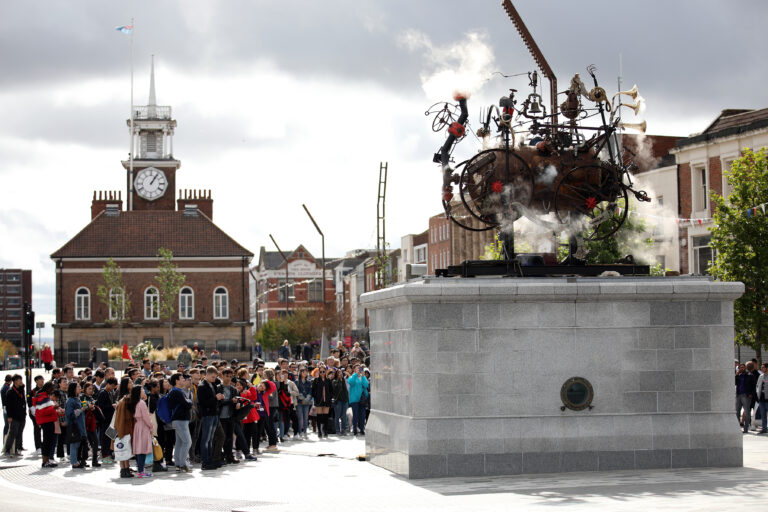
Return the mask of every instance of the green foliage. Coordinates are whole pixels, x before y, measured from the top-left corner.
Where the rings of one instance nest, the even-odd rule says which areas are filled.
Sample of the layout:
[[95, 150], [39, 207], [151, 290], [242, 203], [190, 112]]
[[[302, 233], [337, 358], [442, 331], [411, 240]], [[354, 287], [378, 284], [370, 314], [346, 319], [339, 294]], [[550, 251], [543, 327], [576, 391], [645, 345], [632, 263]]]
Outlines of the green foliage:
[[724, 281], [742, 281], [745, 286], [745, 294], [734, 303], [734, 319], [737, 343], [750, 346], [760, 353], [764, 342], [765, 332], [768, 325], [768, 217], [759, 210], [757, 214], [748, 215], [748, 210], [758, 205], [768, 202], [768, 151], [764, 146], [757, 153], [745, 148], [741, 157], [733, 162], [725, 174], [732, 191], [727, 199], [711, 191], [711, 197], [716, 206], [711, 244], [717, 253], [710, 270], [712, 275]]
[[8, 356], [17, 355], [17, 347], [13, 343], [6, 339], [0, 339], [0, 357], [4, 358]]
[[[102, 268], [102, 277], [105, 284], [99, 284], [97, 288], [97, 295], [101, 303], [107, 306], [107, 316], [104, 321], [109, 324], [117, 325], [118, 329], [119, 343], [122, 344], [122, 327], [127, 322], [130, 317], [131, 306], [130, 293], [128, 293], [124, 283], [122, 269], [110, 257]], [[114, 296], [110, 293], [111, 290], [119, 290], [124, 292]]]
[[320, 338], [322, 325], [319, 311], [300, 309], [292, 311], [292, 314], [267, 321], [254, 336], [254, 340], [260, 343], [263, 348], [272, 350], [277, 349], [282, 345], [283, 341], [287, 339], [292, 346], [296, 344], [314, 340]]
[[376, 255], [374, 258], [376, 269], [376, 274], [375, 276], [377, 289], [385, 288], [391, 285], [396, 281], [397, 275], [397, 269], [392, 267], [392, 259], [389, 253], [389, 243], [386, 243], [384, 251]]
[[[628, 214], [621, 228], [616, 233], [601, 240], [584, 241], [587, 252], [585, 259], [587, 263], [598, 264], [607, 264], [614, 263], [628, 255], [633, 255], [638, 263], [649, 265], [649, 261], [642, 261], [642, 255], [636, 254], [645, 252], [653, 246], [653, 238], [647, 237], [642, 237], [647, 228], [645, 222]], [[597, 227], [599, 234], [610, 229], [610, 223], [606, 222]], [[626, 208], [626, 204], [618, 204], [622, 209]]]
[[[499, 260], [503, 259], [503, 245], [498, 232], [494, 235], [494, 239], [490, 243], [485, 246], [484, 254], [480, 256], [480, 260]], [[517, 253], [528, 253], [533, 252], [533, 248], [529, 242], [524, 240], [515, 240], [515, 249]]]
[[173, 347], [173, 325], [172, 318], [175, 311], [176, 301], [180, 290], [186, 279], [185, 275], [178, 272], [177, 266], [173, 261], [173, 255], [171, 250], [164, 248], [160, 248], [158, 252], [159, 264], [159, 273], [154, 277], [158, 284], [159, 298], [159, 316], [161, 320], [168, 320], [170, 331], [170, 343]]
[[149, 358], [150, 353], [153, 349], [152, 343], [147, 340], [137, 345], [130, 350], [132, 357], [136, 360], [140, 360], [145, 358]]

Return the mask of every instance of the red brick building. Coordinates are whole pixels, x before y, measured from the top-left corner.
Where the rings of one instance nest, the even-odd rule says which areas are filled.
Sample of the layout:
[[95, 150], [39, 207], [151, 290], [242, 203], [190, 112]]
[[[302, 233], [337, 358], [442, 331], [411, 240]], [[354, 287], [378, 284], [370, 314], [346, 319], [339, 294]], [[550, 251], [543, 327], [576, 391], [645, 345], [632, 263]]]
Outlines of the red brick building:
[[18, 347], [22, 347], [24, 322], [23, 317], [23, 306], [25, 302], [32, 305], [32, 281], [31, 270], [13, 269], [0, 269], [0, 339], [8, 340]]
[[[268, 251], [262, 246], [260, 250], [258, 264], [252, 270], [254, 298], [252, 302], [256, 319], [256, 329], [269, 320], [287, 314], [296, 309], [308, 309], [321, 310], [323, 306], [323, 275], [321, 259], [314, 257], [303, 245], [299, 245], [292, 253], [286, 254], [287, 265], [278, 251]], [[336, 259], [327, 258], [325, 274], [325, 303], [331, 305], [336, 304], [336, 290], [333, 279], [333, 270], [329, 262]]]
[[132, 306], [126, 313], [127, 323], [123, 330], [123, 342], [131, 346], [149, 339], [156, 345], [170, 346], [170, 333], [167, 321], [161, 321], [159, 314], [159, 289], [155, 277], [158, 272], [158, 252], [160, 248], [170, 249], [179, 272], [185, 275], [185, 281], [175, 302], [173, 337], [176, 345], [196, 343], [209, 351], [216, 347], [222, 353], [249, 354], [250, 330], [248, 270], [253, 254], [231, 238], [211, 221], [213, 200], [209, 191], [185, 191], [176, 199], [176, 173], [181, 163], [172, 156], [172, 138], [176, 122], [171, 116], [171, 107], [154, 105], [154, 82], [152, 78], [149, 105], [136, 108], [134, 124], [136, 144], [136, 159], [124, 163], [129, 185], [127, 192], [128, 206], [124, 211], [121, 192], [96, 192], [91, 205], [92, 221], [51, 256], [56, 266], [56, 322], [54, 326], [54, 342], [58, 361], [87, 362], [91, 347], [118, 341], [118, 329], [110, 321], [120, 316], [100, 300], [97, 294], [98, 287], [104, 283], [101, 270], [110, 257], [122, 268], [125, 290], [111, 290], [117, 296], [127, 296]]
[[[484, 231], [472, 231], [464, 229], [448, 219], [442, 213], [429, 218], [427, 261], [427, 274], [434, 275], [436, 269], [443, 269], [450, 265], [458, 265], [467, 260], [478, 260], [484, 254], [486, 246], [493, 241], [496, 231], [495, 229]], [[452, 211], [458, 216], [464, 219], [461, 221], [475, 228], [485, 227], [479, 221], [465, 214], [465, 209], [461, 203], [457, 201], [452, 206]]]

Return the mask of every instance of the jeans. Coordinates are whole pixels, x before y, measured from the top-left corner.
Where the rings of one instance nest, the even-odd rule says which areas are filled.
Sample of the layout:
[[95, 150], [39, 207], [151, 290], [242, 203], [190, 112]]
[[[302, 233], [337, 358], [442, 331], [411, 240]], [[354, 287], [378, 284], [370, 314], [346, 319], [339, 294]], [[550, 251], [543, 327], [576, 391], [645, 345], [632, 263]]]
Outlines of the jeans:
[[175, 431], [175, 439], [174, 462], [177, 467], [187, 466], [187, 459], [192, 443], [188, 420], [175, 420], [171, 423]]
[[110, 423], [105, 423], [100, 426], [99, 430], [100, 434], [101, 454], [103, 458], [112, 457], [113, 453], [111, 448], [111, 444], [112, 440], [105, 434]]
[[201, 418], [200, 451], [202, 463], [206, 465], [210, 464], [212, 462], [213, 454], [213, 449], [212, 445], [216, 427], [218, 423], [218, 416], [213, 415], [211, 416], [204, 416]]
[[[748, 428], [751, 422], [751, 398], [746, 394], [739, 394], [738, 397], [740, 407], [743, 408], [744, 417], [745, 417], [744, 425], [745, 433]], [[738, 414], [738, 408], [737, 411]]]
[[220, 424], [223, 429], [224, 433], [223, 451], [225, 460], [230, 461], [233, 459], [234, 429], [234, 423], [231, 418], [220, 418]]
[[73, 442], [69, 444], [70, 463], [73, 468], [79, 461], [78, 456], [79, 455], [80, 441], [76, 441], [78, 442]]
[[23, 429], [25, 421], [25, 419], [19, 420], [14, 418], [10, 423], [5, 444], [3, 450], [4, 453], [9, 454], [13, 454], [20, 450], [21, 446]]
[[364, 432], [365, 426], [365, 410], [363, 405], [362, 407], [360, 402], [356, 402], [350, 404], [353, 414], [352, 426], [354, 433], [360, 432]]
[[348, 402], [343, 402], [337, 401], [334, 405], [335, 416], [334, 417], [336, 434], [346, 432], [348, 429], [347, 410], [349, 406]]
[[299, 432], [306, 434], [309, 423], [309, 412], [311, 408], [311, 404], [305, 405], [300, 404], [297, 405], [298, 419]]
[[758, 407], [760, 411], [761, 416], [762, 430], [764, 431], [768, 430], [767, 427], [767, 422], [768, 418], [766, 417], [768, 413], [768, 401], [758, 401]]

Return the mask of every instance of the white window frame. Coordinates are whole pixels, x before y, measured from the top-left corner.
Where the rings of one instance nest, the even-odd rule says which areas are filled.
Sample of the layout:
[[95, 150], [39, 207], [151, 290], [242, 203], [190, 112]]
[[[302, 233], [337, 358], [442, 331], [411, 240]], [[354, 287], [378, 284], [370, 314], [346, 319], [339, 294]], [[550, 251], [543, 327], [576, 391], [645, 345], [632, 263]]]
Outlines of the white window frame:
[[737, 159], [739, 155], [735, 154], [733, 155], [728, 155], [721, 157], [721, 167], [722, 185], [721, 192], [723, 196], [727, 201], [729, 194], [733, 191], [729, 184], [726, 176], [726, 172], [729, 171], [732, 164]]
[[[150, 286], [144, 290], [144, 303], [143, 301], [144, 317], [145, 320], [159, 320], [160, 316], [159, 307], [159, 290], [154, 286]], [[150, 292], [154, 290], [154, 294]], [[153, 296], [155, 300], [152, 300]]]
[[[213, 296], [213, 319], [229, 319], [229, 296], [227, 288], [223, 286], [218, 286], [214, 289]], [[223, 303], [221, 303], [220, 298], [223, 298]], [[221, 289], [225, 293], [219, 293]]]
[[[693, 211], [698, 213], [707, 212], [709, 208], [708, 193], [709, 174], [706, 164], [691, 165], [692, 173], [692, 207]], [[702, 184], [702, 175], [705, 182]], [[703, 201], [701, 197], [703, 191]]]
[[[194, 320], [194, 290], [188, 286], [181, 287], [179, 294], [179, 320]], [[183, 293], [188, 290], [190, 293]], [[187, 310], [189, 310], [189, 314], [187, 314]]]
[[[86, 287], [78, 287], [75, 293], [75, 320], [91, 320], [91, 310], [90, 306], [91, 302], [90, 297], [91, 297], [90, 290]], [[86, 293], [81, 293], [82, 290]]]
[[[117, 311], [113, 308], [113, 304], [120, 303], [122, 309], [122, 313], [121, 318], [125, 319], [125, 294], [123, 290], [118, 288], [111, 288], [109, 294], [109, 319], [113, 321], [118, 320]], [[114, 301], [119, 300], [119, 302]]]

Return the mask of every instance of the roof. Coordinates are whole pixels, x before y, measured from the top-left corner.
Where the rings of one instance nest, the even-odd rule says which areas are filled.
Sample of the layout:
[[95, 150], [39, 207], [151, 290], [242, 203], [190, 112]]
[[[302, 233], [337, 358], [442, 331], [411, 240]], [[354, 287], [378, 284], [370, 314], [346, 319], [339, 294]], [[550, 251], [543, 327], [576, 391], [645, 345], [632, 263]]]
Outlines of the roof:
[[768, 128], [768, 108], [758, 110], [736, 109], [731, 109], [723, 110], [717, 118], [701, 133], [682, 139], [675, 144], [676, 148], [717, 139], [748, 132], [764, 128]]
[[117, 215], [107, 215], [102, 211], [82, 230], [57, 251], [52, 254], [50, 258], [95, 257], [156, 257], [160, 248], [170, 249], [175, 257], [209, 257], [238, 256], [250, 258], [254, 255], [230, 237], [206, 216], [198, 211], [198, 215], [185, 215], [183, 211], [122, 211]]

